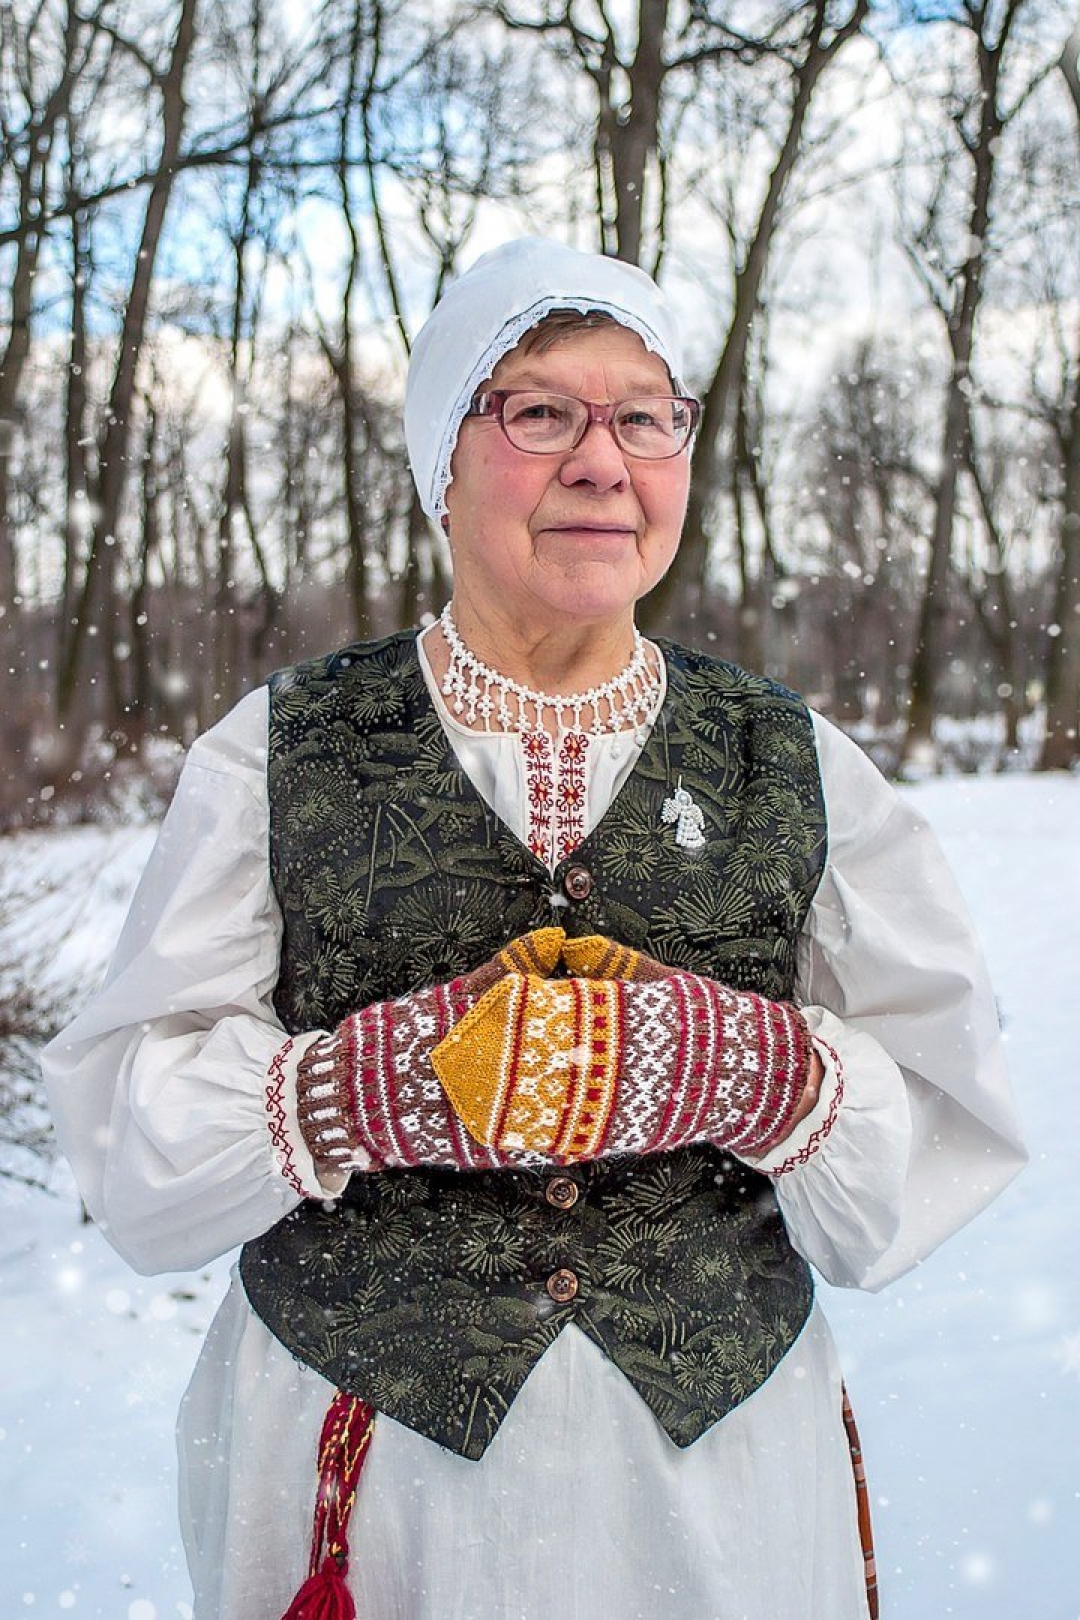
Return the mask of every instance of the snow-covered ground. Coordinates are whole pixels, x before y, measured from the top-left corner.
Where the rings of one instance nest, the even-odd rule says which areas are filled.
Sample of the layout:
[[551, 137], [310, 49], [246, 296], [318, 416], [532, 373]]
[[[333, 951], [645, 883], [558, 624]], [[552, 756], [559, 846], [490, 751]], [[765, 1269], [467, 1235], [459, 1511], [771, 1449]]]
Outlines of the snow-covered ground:
[[[875, 1509], [884, 1620], [1077, 1620], [1080, 1615], [1080, 1164], [1080, 778], [1007, 776], [943, 779], [909, 790], [940, 833], [982, 931], [998, 990], [1032, 1166], [987, 1214], [901, 1283], [875, 1298], [823, 1289], [861, 1427]], [[55, 1196], [0, 1183], [0, 1620], [65, 1613], [102, 1620], [158, 1620], [190, 1614], [190, 1597], [175, 1522], [173, 1416], [227, 1272], [227, 1260], [194, 1277], [136, 1278], [81, 1219], [70, 1184], [58, 1171]], [[0, 858], [64, 880], [46, 914], [71, 937], [54, 955], [54, 971], [90, 982], [109, 947], [149, 839], [146, 831], [80, 831], [0, 844]], [[775, 1620], [830, 1620], [827, 1616], [777, 1616]]]

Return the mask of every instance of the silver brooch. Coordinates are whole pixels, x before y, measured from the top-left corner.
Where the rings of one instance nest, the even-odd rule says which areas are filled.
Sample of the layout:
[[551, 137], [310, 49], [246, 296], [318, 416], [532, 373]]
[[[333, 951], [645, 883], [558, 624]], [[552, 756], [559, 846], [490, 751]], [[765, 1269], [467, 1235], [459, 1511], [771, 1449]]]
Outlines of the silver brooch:
[[662, 820], [664, 824], [676, 823], [675, 842], [682, 848], [689, 850], [701, 848], [706, 841], [703, 831], [705, 820], [704, 813], [691, 796], [682, 786], [681, 779], [673, 795], [662, 802]]

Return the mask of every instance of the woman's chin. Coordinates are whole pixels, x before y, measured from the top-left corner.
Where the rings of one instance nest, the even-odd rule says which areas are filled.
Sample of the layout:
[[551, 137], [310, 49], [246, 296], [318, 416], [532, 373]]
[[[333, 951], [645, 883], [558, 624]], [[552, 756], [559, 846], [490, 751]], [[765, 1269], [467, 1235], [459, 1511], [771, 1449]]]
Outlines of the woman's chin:
[[608, 564], [590, 563], [569, 569], [557, 576], [545, 578], [536, 593], [536, 606], [549, 608], [575, 620], [586, 622], [617, 620], [632, 612], [635, 602], [643, 592], [639, 575], [635, 570], [632, 578], [627, 571], [612, 569]]

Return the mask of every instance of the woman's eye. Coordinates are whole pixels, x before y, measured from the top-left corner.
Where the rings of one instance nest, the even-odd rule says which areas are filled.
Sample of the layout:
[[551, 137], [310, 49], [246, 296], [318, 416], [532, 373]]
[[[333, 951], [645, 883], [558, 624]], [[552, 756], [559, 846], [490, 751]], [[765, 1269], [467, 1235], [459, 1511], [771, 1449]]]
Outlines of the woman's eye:
[[670, 413], [660, 411], [644, 402], [630, 403], [619, 415], [619, 423], [621, 428], [637, 434], [669, 434], [673, 431]]
[[512, 409], [512, 416], [515, 421], [536, 422], [561, 421], [567, 417], [567, 408], [557, 400], [548, 398], [526, 400], [515, 404]]

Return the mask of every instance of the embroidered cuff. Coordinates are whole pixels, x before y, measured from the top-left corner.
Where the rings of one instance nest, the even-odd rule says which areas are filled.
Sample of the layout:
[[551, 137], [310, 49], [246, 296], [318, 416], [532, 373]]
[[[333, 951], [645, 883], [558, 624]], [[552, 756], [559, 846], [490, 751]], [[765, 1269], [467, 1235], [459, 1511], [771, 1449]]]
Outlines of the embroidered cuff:
[[301, 1197], [322, 1199], [338, 1196], [348, 1178], [347, 1173], [324, 1171], [321, 1177], [300, 1130], [297, 1105], [297, 1070], [308, 1049], [323, 1036], [318, 1032], [285, 1041], [269, 1064], [264, 1089], [264, 1103], [273, 1159], [280, 1175]]
[[811, 1035], [812, 1043], [822, 1062], [824, 1073], [817, 1101], [809, 1114], [786, 1136], [760, 1157], [739, 1153], [739, 1157], [755, 1169], [773, 1176], [781, 1176], [808, 1162], [826, 1141], [836, 1122], [843, 1099], [844, 1089], [843, 1067], [839, 1056], [829, 1044], [816, 1035]]

